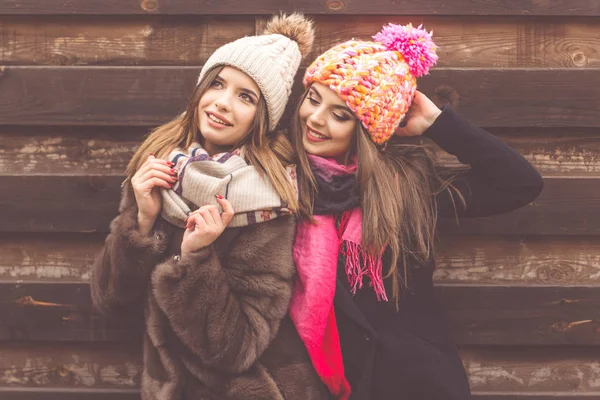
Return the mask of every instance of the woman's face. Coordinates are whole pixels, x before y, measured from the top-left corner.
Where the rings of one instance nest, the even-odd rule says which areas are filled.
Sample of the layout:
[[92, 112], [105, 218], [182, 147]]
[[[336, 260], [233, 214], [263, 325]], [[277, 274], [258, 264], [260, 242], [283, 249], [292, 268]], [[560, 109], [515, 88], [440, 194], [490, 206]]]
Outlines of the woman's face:
[[225, 66], [199, 100], [197, 109], [199, 129], [204, 139], [203, 147], [210, 154], [230, 150], [232, 146], [241, 141], [249, 132], [254, 120], [261, 93], [255, 81], [247, 75], [236, 68]]
[[299, 116], [301, 124], [303, 145], [307, 153], [318, 156], [335, 158], [340, 162], [344, 160], [349, 151], [357, 122], [357, 118], [342, 99], [331, 89], [321, 83], [313, 83], [299, 110]]

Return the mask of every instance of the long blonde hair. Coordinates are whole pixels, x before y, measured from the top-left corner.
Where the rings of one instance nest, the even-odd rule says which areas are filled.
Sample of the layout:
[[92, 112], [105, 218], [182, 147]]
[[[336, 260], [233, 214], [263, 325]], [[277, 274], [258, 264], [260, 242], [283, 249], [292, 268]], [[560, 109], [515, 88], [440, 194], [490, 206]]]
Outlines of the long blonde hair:
[[[349, 155], [356, 155], [358, 164], [357, 175], [363, 217], [362, 230], [362, 247], [372, 254], [377, 255], [387, 248], [390, 254], [389, 273], [384, 277], [392, 280], [392, 297], [398, 306], [401, 290], [407, 287], [408, 271], [409, 265], [425, 263], [433, 256], [437, 217], [437, 209], [434, 196], [443, 190], [450, 190], [452, 196], [457, 195], [457, 204], [464, 202], [459, 193], [453, 190], [450, 176], [445, 178], [437, 166], [433, 145], [424, 142], [420, 137], [392, 137], [384, 149], [374, 144], [358, 119], [350, 148]], [[300, 101], [292, 121], [290, 138], [297, 155], [300, 210], [302, 216], [310, 218], [313, 213], [313, 201], [318, 194], [316, 180], [310, 167], [306, 151], [303, 145], [299, 113]], [[302, 99], [308, 95], [308, 89]]]
[[[298, 202], [295, 190], [288, 178], [285, 168], [293, 163], [294, 153], [289, 141], [281, 131], [268, 131], [268, 110], [263, 95], [257, 104], [256, 114], [249, 132], [234, 148], [244, 146], [244, 155], [248, 162], [255, 167], [269, 179], [278, 193], [291, 210], [298, 211]], [[173, 149], [178, 148], [187, 149], [193, 142], [204, 141], [198, 125], [198, 104], [202, 96], [224, 67], [218, 66], [207, 72], [197, 86], [189, 99], [185, 113], [162, 125], [153, 130], [142, 143], [131, 159], [126, 170], [127, 177], [131, 178], [143, 164], [149, 155], [153, 154], [158, 158], [166, 158]]]

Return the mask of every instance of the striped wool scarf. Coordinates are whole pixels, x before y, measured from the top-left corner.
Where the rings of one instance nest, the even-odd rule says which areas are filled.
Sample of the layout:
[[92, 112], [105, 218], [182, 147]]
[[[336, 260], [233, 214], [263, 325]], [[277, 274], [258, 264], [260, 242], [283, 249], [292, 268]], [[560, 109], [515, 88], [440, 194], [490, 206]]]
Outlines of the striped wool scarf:
[[[291, 213], [286, 204], [265, 175], [260, 173], [254, 166], [248, 164], [243, 157], [242, 150], [216, 154], [211, 156], [197, 143], [193, 143], [187, 150], [177, 149], [171, 152], [168, 159], [174, 163], [178, 173], [178, 180], [171, 190], [162, 189], [163, 204], [162, 213], [163, 218], [176, 226], [185, 227], [185, 220], [191, 212], [205, 205], [218, 205], [215, 195], [219, 194], [231, 202], [235, 215], [228, 227], [239, 227], [267, 221]], [[291, 183], [297, 188], [295, 166], [291, 166], [286, 169]]]

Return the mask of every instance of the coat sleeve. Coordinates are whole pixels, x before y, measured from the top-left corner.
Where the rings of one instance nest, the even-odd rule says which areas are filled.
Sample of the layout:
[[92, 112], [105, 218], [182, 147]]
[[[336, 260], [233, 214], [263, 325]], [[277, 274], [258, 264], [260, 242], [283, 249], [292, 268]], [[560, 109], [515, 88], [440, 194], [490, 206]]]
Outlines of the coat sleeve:
[[[540, 175], [521, 155], [497, 138], [486, 131], [473, 125], [448, 107], [445, 107], [442, 113], [434, 123], [423, 135], [432, 140], [445, 151], [456, 156], [461, 163], [470, 166], [469, 170], [457, 175], [453, 182], [454, 189], [442, 191], [435, 199], [441, 217], [479, 217], [508, 212], [526, 205], [537, 198], [543, 187], [543, 181]], [[464, 200], [464, 208], [456, 195], [457, 190]]]
[[106, 315], [111, 315], [132, 307], [141, 307], [141, 303], [148, 289], [152, 270], [164, 257], [167, 246], [168, 236], [166, 231], [155, 228], [148, 237], [138, 232], [137, 215], [137, 207], [130, 184], [124, 188], [118, 216], [110, 223], [110, 232], [105, 241], [104, 247], [95, 259], [92, 269], [90, 286], [93, 304], [97, 310]]
[[[181, 341], [208, 366], [229, 373], [237, 373], [247, 370], [261, 355], [275, 337], [281, 321], [287, 313], [295, 270], [292, 257], [292, 251], [295, 223], [293, 217], [281, 217], [274, 220], [241, 228], [239, 233], [227, 249], [218, 249], [219, 241], [179, 260], [175, 257], [157, 266], [152, 277], [153, 291], [156, 301], [169, 320], [172, 328]], [[218, 254], [223, 254], [220, 260]]]

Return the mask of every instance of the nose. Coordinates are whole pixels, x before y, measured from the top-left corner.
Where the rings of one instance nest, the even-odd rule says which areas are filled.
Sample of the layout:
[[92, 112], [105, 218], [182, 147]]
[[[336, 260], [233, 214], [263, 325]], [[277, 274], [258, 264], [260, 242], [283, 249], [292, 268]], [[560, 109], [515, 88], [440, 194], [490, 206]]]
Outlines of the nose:
[[307, 121], [311, 123], [309, 124], [316, 128], [318, 126], [324, 126], [325, 124], [325, 114], [326, 110], [324, 110], [324, 107], [318, 107], [313, 110], [313, 112], [308, 116]]
[[215, 99], [214, 103], [217, 108], [222, 111], [230, 111], [231, 109], [231, 96], [227, 91], [223, 91], [220, 96]]

